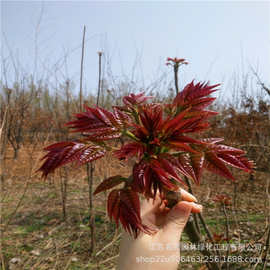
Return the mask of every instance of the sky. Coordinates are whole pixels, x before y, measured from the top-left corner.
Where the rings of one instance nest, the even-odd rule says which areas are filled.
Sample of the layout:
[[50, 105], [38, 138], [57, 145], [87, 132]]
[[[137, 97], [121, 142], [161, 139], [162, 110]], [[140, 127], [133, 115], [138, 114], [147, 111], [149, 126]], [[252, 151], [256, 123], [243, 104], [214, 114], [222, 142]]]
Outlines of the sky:
[[105, 79], [111, 69], [114, 80], [126, 78], [134, 81], [142, 87], [146, 87], [164, 74], [173, 79], [171, 70], [165, 65], [167, 57], [174, 57], [185, 58], [190, 63], [181, 70], [181, 85], [194, 79], [200, 81], [208, 80], [212, 83], [218, 83], [229, 84], [233, 77], [242, 75], [250, 71], [251, 66], [257, 70], [262, 80], [266, 83], [270, 83], [270, 1], [174, 1], [81, 1], [1, 1], [1, 55], [9, 83], [15, 80], [14, 65], [21, 76], [32, 74], [36, 78], [41, 78], [50, 81], [52, 89], [68, 78], [74, 81], [76, 85], [74, 91], [78, 91], [80, 75], [81, 47], [83, 27], [86, 26], [84, 69], [84, 85], [85, 91], [96, 91], [98, 80], [98, 51], [104, 52], [103, 65], [103, 72]]

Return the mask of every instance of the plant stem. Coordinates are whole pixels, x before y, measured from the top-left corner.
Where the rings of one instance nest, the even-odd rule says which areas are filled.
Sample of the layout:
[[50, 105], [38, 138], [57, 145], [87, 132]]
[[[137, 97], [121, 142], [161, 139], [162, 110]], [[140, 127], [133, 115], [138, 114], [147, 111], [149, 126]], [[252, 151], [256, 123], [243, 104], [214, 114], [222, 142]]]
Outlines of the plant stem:
[[[92, 163], [91, 164], [87, 163], [86, 165], [86, 169], [88, 186], [88, 190], [89, 208], [89, 218], [90, 238], [90, 254], [94, 253], [96, 240], [95, 237], [95, 217], [93, 207], [93, 200], [92, 196], [93, 186], [93, 177], [94, 167]], [[82, 112], [82, 89], [83, 71], [84, 51], [85, 37], [86, 27], [84, 26], [83, 30], [82, 49], [81, 62], [80, 83], [80, 109]], [[100, 83], [99, 81], [99, 85], [100, 87]], [[98, 104], [98, 99], [97, 102]]]
[[85, 38], [85, 34], [86, 28], [84, 25], [83, 32], [82, 47], [81, 62], [80, 80], [80, 87], [79, 98], [80, 106], [80, 110], [82, 110], [82, 88], [83, 74], [83, 70], [84, 54], [84, 50]]
[[93, 201], [92, 197], [93, 191], [93, 179], [94, 167], [92, 163], [87, 163], [87, 171], [88, 187], [89, 205], [89, 219], [90, 237], [90, 253], [93, 254], [94, 254], [96, 244], [95, 233], [95, 215], [93, 205]]
[[266, 263], [267, 265], [267, 255], [269, 251], [270, 243], [270, 224], [269, 222], [268, 229], [268, 234], [266, 240], [265, 246], [266, 246], [265, 254], [263, 258], [264, 263], [263, 268], [263, 270], [265, 270], [267, 266]]
[[[89, 191], [88, 193], [89, 199], [89, 223], [91, 239], [90, 252], [92, 254], [96, 253], [95, 252], [96, 241], [95, 236], [95, 216], [93, 204], [93, 190], [94, 176], [94, 172], [95, 168], [93, 163], [91, 161], [90, 165], [88, 162], [87, 167], [87, 175]], [[97, 107], [99, 103], [99, 102], [101, 87], [101, 61], [102, 53], [100, 52], [98, 53], [99, 59], [99, 70], [98, 93], [96, 103]]]
[[[194, 221], [199, 234], [200, 234], [200, 228], [198, 220], [197, 214], [193, 214], [194, 218]], [[190, 193], [193, 194], [194, 194], [192, 188], [191, 184], [190, 184], [189, 180], [185, 175], [185, 182], [187, 183], [189, 190]]]
[[[223, 211], [225, 218], [226, 222], [225, 231], [225, 235], [227, 239], [228, 248], [226, 253], [226, 257], [228, 258], [230, 250], [229, 239], [229, 226], [228, 215], [227, 215], [225, 203], [223, 203]], [[226, 265], [226, 269], [229, 270], [229, 267], [228, 260], [226, 260], [225, 265]]]
[[[197, 231], [195, 223], [192, 216], [191, 215], [185, 227], [184, 231], [188, 236], [191, 242], [195, 244], [202, 242], [201, 237], [198, 231]], [[220, 268], [218, 264], [218, 263], [214, 262], [208, 263], [206, 263], [208, 269], [213, 270], [219, 270]], [[200, 251], [204, 256], [208, 258], [213, 257], [212, 253], [206, 249], [201, 249]]]
[[62, 174], [60, 170], [60, 186], [62, 201], [62, 208], [63, 220], [66, 221], [66, 209], [67, 193], [68, 179], [68, 175], [66, 167], [63, 168], [63, 172]]
[[98, 92], [96, 105], [98, 106], [99, 105], [99, 101], [101, 88], [101, 62], [102, 52], [98, 52], [99, 60], [99, 71], [98, 78], [99, 76], [98, 83]]
[[140, 140], [131, 132], [127, 130], [125, 130], [124, 132], [124, 136], [125, 135], [133, 140], [138, 141]]
[[[190, 217], [186, 225], [184, 230], [187, 235], [192, 243], [196, 244], [201, 242], [201, 237], [199, 225], [197, 216], [193, 215], [194, 218]], [[178, 76], [179, 64], [175, 62], [174, 67], [174, 78], [175, 84], [176, 96], [179, 92], [178, 81]], [[200, 219], [208, 236], [212, 243], [213, 243], [213, 239], [211, 234], [206, 225], [202, 216], [203, 215], [199, 215]], [[206, 263], [208, 269], [213, 270], [218, 270], [220, 269], [220, 265], [215, 262], [210, 263]], [[205, 256], [210, 257], [208, 256], [213, 256], [213, 254], [207, 250], [200, 250], [201, 253]], [[190, 193], [193, 194], [192, 187], [187, 177], [185, 177], [185, 180], [188, 186], [189, 190]]]
[[[269, 251], [270, 247], [270, 214], [268, 211], [268, 232], [265, 244], [266, 248], [264, 257], [263, 258], [264, 262], [263, 269], [264, 270], [266, 269], [267, 259], [267, 255]], [[267, 181], [266, 190], [266, 198], [268, 201], [268, 210], [270, 210], [269, 207], [270, 209], [270, 195], [269, 191], [270, 187], [270, 180], [268, 177]]]
[[175, 63], [174, 66], [174, 79], [175, 83], [176, 95], [179, 93], [178, 80], [178, 70], [179, 66], [178, 63]]

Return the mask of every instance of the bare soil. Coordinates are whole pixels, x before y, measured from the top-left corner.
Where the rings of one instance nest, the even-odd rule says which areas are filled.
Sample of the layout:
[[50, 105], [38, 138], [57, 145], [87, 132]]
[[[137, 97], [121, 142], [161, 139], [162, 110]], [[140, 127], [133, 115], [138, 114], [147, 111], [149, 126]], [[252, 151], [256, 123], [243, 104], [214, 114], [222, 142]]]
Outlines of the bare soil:
[[[41, 179], [40, 174], [35, 172], [40, 164], [38, 160], [43, 153], [28, 146], [21, 150], [17, 160], [12, 160], [13, 150], [9, 148], [6, 163], [6, 176], [1, 195], [2, 207], [2, 228], [4, 232], [2, 236], [2, 247], [4, 264], [6, 269], [40, 270], [51, 269], [71, 270], [90, 269], [115, 269], [119, 248], [121, 228], [117, 229], [114, 223], [111, 223], [106, 215], [106, 194], [100, 194], [95, 197], [96, 247], [94, 255], [89, 253], [90, 239], [88, 201], [88, 186], [86, 179], [85, 168], [77, 168], [67, 167], [68, 175], [68, 182], [66, 208], [66, 215], [64, 219], [63, 213], [61, 189], [61, 174], [57, 173], [45, 181]], [[233, 171], [237, 179], [236, 183], [206, 173], [200, 186], [193, 185], [194, 192], [200, 203], [204, 206], [203, 215], [210, 230], [217, 235], [224, 234], [226, 225], [226, 220], [221, 205], [212, 200], [218, 194], [223, 193], [232, 197], [232, 204], [226, 208], [230, 233], [231, 243], [258, 244], [264, 245], [266, 236], [267, 215], [269, 210], [265, 194], [266, 188], [267, 174], [255, 173], [253, 180], [248, 175]], [[95, 162], [95, 186], [106, 177], [118, 174], [129, 175], [130, 167], [126, 164], [120, 164], [113, 157], [109, 156], [102, 160]], [[231, 251], [230, 256], [258, 257], [264, 254], [259, 250]], [[180, 263], [179, 269], [205, 269], [203, 264], [196, 262]], [[252, 269], [250, 264], [237, 262], [229, 264], [229, 269]], [[183, 251], [182, 256], [189, 256], [198, 255], [197, 251]], [[183, 233], [182, 242], [188, 242], [187, 236]], [[262, 269], [262, 264], [258, 264], [256, 269]]]

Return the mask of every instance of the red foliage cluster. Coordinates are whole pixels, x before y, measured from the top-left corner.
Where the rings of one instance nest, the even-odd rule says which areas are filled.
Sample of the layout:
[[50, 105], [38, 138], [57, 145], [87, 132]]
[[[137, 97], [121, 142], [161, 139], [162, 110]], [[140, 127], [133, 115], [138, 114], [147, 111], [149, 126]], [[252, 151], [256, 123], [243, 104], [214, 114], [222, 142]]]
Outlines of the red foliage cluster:
[[187, 59], [181, 58], [172, 58], [168, 57], [167, 60], [166, 66], [167, 65], [173, 65], [171, 64], [176, 65], [183, 64], [187, 64], [189, 63], [185, 60]]
[[215, 243], [219, 243], [224, 241], [228, 242], [227, 241], [231, 240], [231, 237], [227, 238], [224, 236], [224, 233], [220, 234], [213, 233], [213, 239]]
[[218, 194], [214, 199], [213, 197], [213, 201], [218, 202], [227, 206], [230, 205], [231, 205], [231, 197], [227, 196], [229, 195], [223, 194]]
[[[86, 111], [75, 115], [76, 119], [68, 124], [75, 132], [80, 133], [83, 138], [78, 141], [57, 143], [46, 148], [47, 154], [44, 162], [40, 169], [45, 177], [57, 168], [70, 162], [77, 162], [79, 165], [103, 157], [107, 151], [113, 151], [115, 156], [121, 160], [134, 159], [133, 173], [128, 179], [118, 175], [104, 180], [96, 189], [95, 194], [123, 184], [122, 188], [115, 188], [109, 193], [107, 210], [110, 218], [115, 220], [117, 226], [120, 221], [125, 229], [136, 237], [140, 231], [148, 233], [154, 232], [141, 223], [139, 193], [148, 198], [155, 198], [156, 193], [166, 196], [166, 192], [178, 190], [180, 184], [184, 184], [183, 177], [187, 177], [199, 184], [202, 174], [205, 169], [221, 176], [234, 180], [233, 176], [226, 165], [232, 166], [248, 172], [252, 171], [253, 163], [244, 156], [244, 151], [228, 146], [219, 143], [223, 140], [219, 138], [195, 138], [194, 134], [200, 134], [209, 128], [208, 118], [218, 113], [205, 109], [216, 99], [208, 96], [215, 91], [218, 85], [211, 86], [204, 83], [195, 84], [191, 81], [175, 98], [171, 104], [145, 103], [150, 98], [141, 93], [137, 95], [131, 94], [123, 98], [124, 106], [114, 106], [112, 113], [99, 107], [93, 108], [85, 107]], [[120, 138], [125, 137], [125, 143], [117, 150], [113, 149], [107, 141]]]

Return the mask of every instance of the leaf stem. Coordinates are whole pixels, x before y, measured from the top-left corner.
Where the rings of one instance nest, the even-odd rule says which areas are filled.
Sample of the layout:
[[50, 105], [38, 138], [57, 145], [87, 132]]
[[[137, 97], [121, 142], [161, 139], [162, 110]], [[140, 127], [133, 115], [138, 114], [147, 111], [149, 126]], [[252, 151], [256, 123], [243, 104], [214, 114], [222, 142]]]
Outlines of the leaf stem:
[[123, 135], [125, 135], [133, 140], [138, 141], [140, 141], [133, 133], [128, 130], [124, 130]]
[[178, 63], [175, 63], [174, 66], [174, 79], [175, 83], [176, 95], [179, 93], [178, 80], [178, 70], [179, 66]]

